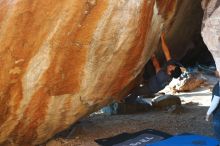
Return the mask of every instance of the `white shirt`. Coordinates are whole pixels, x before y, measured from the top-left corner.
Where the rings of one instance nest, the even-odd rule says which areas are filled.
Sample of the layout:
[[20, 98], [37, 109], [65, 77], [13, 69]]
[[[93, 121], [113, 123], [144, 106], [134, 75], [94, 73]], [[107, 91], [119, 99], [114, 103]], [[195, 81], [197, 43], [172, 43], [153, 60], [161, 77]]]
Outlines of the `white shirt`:
[[214, 96], [212, 100], [211, 104], [207, 112], [207, 115], [211, 115], [213, 112], [213, 110], [214, 112], [217, 107], [220, 101], [220, 97], [215, 95]]

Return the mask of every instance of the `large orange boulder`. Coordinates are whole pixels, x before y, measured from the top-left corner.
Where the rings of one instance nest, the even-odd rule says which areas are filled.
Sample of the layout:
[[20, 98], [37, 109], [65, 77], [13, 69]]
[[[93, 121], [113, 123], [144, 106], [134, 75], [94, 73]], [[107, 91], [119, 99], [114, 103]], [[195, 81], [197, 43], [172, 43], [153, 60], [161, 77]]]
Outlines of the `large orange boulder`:
[[[147, 61], [158, 45], [160, 34], [164, 25], [171, 26], [175, 21], [174, 17], [183, 2], [174, 0], [30, 0], [1, 0], [0, 5], [0, 115], [0, 144], [5, 145], [35, 145], [43, 142], [58, 132], [66, 128], [81, 118], [100, 108], [108, 103], [115, 98], [120, 98], [127, 92]], [[192, 0], [188, 0], [186, 4], [195, 3]]]

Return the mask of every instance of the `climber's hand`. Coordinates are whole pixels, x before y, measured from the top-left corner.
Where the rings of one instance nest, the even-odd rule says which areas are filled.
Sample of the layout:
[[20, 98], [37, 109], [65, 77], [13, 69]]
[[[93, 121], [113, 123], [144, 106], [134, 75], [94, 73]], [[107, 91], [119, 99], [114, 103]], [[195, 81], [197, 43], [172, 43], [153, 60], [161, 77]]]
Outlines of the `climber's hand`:
[[205, 120], [208, 121], [210, 121], [211, 117], [211, 115], [206, 115], [206, 116]]
[[163, 31], [161, 34], [161, 39], [163, 40], [165, 37], [165, 33]]

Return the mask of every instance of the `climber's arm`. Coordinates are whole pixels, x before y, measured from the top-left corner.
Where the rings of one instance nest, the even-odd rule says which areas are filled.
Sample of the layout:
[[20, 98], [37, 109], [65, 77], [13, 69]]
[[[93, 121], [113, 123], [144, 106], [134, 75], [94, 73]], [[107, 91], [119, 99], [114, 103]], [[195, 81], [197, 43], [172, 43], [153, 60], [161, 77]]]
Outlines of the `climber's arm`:
[[165, 41], [165, 34], [164, 31], [161, 35], [162, 48], [163, 52], [165, 55], [167, 61], [171, 59], [171, 57], [169, 49]]
[[155, 55], [154, 53], [151, 58], [151, 60], [153, 64], [157, 74], [157, 71], [158, 73], [161, 68], [158, 60]]

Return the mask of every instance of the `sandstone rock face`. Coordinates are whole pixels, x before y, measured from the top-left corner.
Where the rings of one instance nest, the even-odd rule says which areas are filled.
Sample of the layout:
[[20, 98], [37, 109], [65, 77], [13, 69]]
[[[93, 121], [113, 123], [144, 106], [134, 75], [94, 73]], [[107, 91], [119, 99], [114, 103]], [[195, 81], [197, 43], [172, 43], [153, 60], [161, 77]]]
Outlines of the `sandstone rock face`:
[[203, 1], [202, 5], [205, 11], [203, 22], [202, 33], [203, 38], [205, 43], [212, 54], [215, 60], [216, 66], [217, 66], [217, 70], [220, 71], [220, 1], [218, 0], [203, 0]]
[[30, 0], [1, 0], [0, 5], [0, 82], [0, 144], [5, 145], [31, 145], [38, 144], [45, 141], [56, 133], [66, 128], [81, 118], [98, 109], [106, 104], [114, 98], [118, 98], [129, 89], [131, 83], [141, 71], [145, 63], [149, 58], [159, 42], [159, 36], [164, 24], [167, 25], [174, 21], [173, 16], [175, 15], [178, 2], [175, 0]]

